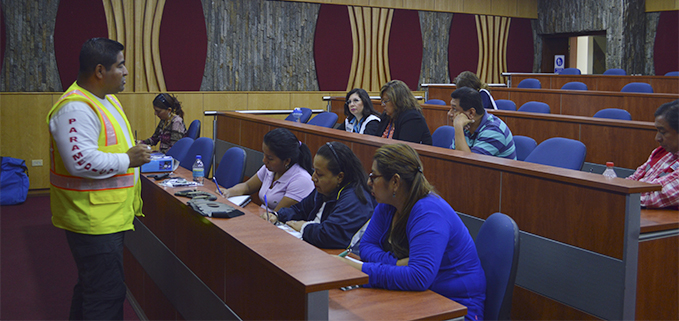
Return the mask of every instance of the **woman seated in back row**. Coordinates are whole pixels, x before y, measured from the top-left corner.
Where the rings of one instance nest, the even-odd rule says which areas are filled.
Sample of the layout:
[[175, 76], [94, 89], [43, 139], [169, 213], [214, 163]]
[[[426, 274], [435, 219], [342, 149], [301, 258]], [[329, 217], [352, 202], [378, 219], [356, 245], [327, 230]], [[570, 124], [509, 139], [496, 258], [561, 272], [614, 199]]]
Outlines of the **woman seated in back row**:
[[376, 135], [380, 120], [378, 112], [374, 108], [369, 95], [364, 89], [356, 88], [350, 91], [346, 96], [346, 102], [344, 106], [344, 115], [346, 116], [345, 120], [337, 129], [363, 134], [372, 135]]
[[154, 113], [160, 120], [160, 121], [153, 135], [150, 138], [137, 142], [153, 146], [159, 143], [159, 151], [164, 153], [180, 139], [184, 137], [186, 129], [183, 119], [184, 113], [182, 109], [181, 104], [175, 96], [165, 93], [160, 93], [152, 102]]
[[396, 290], [422, 291], [429, 289], [467, 307], [466, 320], [483, 320], [486, 280], [474, 243], [466, 227], [456, 213], [445, 200], [438, 196], [423, 174], [422, 164], [415, 150], [406, 144], [394, 144], [381, 146], [375, 153], [369, 184], [378, 204], [363, 236], [360, 245], [360, 263], [343, 258], [337, 258], [369, 275], [368, 287]]
[[[285, 223], [302, 234], [302, 239], [317, 247], [327, 249], [342, 249], [348, 246], [352, 237], [371, 217], [375, 203], [368, 190], [367, 177], [361, 163], [352, 151], [344, 144], [337, 142], [330, 142], [321, 146], [315, 156], [313, 161], [314, 171], [312, 178], [316, 190], [300, 202], [289, 208], [284, 208], [267, 218], [274, 223], [278, 221]], [[267, 219], [266, 214], [262, 214], [262, 219]]]
[[384, 138], [389, 138], [418, 143], [432, 145], [432, 137], [425, 119], [422, 114], [420, 105], [406, 84], [399, 80], [393, 80], [382, 86], [380, 94], [384, 111], [376, 136], [380, 136]]
[[481, 96], [482, 101], [484, 109], [497, 109], [497, 106], [491, 94], [488, 90], [488, 85], [479, 79], [476, 74], [475, 74], [470, 71], [464, 71], [457, 76], [454, 81], [455, 84], [458, 89], [462, 87], [469, 87], [479, 92]]
[[263, 206], [268, 206], [270, 210], [277, 210], [294, 205], [312, 192], [314, 188], [310, 173], [312, 172], [311, 155], [309, 148], [298, 140], [293, 133], [284, 128], [277, 128], [265, 134], [262, 145], [263, 159], [264, 164], [255, 175], [245, 182], [236, 185], [224, 191], [224, 197], [253, 194], [258, 191], [258, 195]]

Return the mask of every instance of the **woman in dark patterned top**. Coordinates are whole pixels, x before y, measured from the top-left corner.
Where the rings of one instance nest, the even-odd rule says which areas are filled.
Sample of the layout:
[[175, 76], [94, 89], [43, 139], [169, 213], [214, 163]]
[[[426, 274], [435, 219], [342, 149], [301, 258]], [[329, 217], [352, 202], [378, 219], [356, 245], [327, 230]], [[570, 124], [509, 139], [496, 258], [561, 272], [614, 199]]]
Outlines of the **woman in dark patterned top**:
[[184, 114], [180, 102], [172, 95], [165, 93], [160, 93], [153, 101], [153, 107], [155, 115], [160, 119], [160, 121], [152, 137], [139, 142], [141, 143], [153, 146], [159, 143], [159, 151], [165, 153], [175, 142], [184, 137], [186, 129], [183, 119]]

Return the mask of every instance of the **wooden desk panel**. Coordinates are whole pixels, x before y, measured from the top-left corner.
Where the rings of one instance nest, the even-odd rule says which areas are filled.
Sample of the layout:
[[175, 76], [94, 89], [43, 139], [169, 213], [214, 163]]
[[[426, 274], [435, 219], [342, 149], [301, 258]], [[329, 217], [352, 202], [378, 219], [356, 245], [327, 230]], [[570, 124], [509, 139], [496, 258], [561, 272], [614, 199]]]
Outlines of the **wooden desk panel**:
[[[612, 161], [619, 167], [634, 169], [645, 162], [653, 149], [657, 147], [655, 140], [656, 129], [652, 122], [623, 121], [577, 116], [529, 113], [499, 110], [489, 111], [504, 121], [511, 130], [513, 134], [531, 137], [538, 143], [552, 137], [562, 137], [579, 140], [585, 144], [587, 148], [586, 162], [604, 164], [608, 161]], [[445, 119], [450, 107], [424, 104], [423, 110], [430, 128], [433, 128], [432, 124], [447, 124], [436, 120]], [[430, 124], [430, 119], [434, 120]]]
[[637, 291], [636, 320], [679, 320], [679, 235], [672, 236], [639, 242], [639, 261], [637, 277]]
[[[618, 91], [578, 91], [554, 89], [529, 89], [507, 88], [492, 88], [491, 92], [495, 99], [510, 99], [519, 107], [529, 101], [540, 101], [549, 104], [552, 114], [557, 114], [592, 117], [598, 110], [606, 108], [619, 108], [627, 110], [635, 121], [654, 121], [653, 114], [658, 107], [664, 103], [679, 99], [679, 94], [673, 93], [655, 93], [651, 94], [631, 93], [622, 93]], [[428, 85], [428, 98], [449, 99], [450, 95], [455, 88], [448, 85]]]
[[578, 81], [587, 84], [589, 90], [604, 91], [619, 91], [627, 84], [634, 82], [643, 82], [651, 84], [655, 93], [679, 93], [679, 77], [655, 76], [643, 75], [645, 76], [633, 76], [629, 75], [623, 76], [591, 75], [564, 75], [541, 73], [511, 73], [511, 87], [515, 88], [521, 80], [528, 78], [534, 78], [540, 80], [543, 89], [560, 89], [566, 82]]

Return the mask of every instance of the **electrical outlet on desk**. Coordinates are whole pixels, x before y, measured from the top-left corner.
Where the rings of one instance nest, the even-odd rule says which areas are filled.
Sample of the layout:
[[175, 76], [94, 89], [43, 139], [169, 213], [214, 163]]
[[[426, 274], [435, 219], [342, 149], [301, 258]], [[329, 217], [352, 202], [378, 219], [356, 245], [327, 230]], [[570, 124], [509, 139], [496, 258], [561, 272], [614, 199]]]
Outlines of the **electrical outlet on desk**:
[[41, 159], [35, 159], [31, 161], [31, 165], [34, 167], [38, 167], [43, 166], [43, 160]]

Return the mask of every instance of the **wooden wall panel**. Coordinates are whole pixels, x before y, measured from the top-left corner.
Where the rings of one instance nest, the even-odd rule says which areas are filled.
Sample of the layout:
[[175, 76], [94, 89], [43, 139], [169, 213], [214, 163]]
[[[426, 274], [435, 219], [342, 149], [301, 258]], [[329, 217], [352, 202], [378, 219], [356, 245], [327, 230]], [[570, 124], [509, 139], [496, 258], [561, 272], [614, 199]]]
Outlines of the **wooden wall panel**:
[[[656, 131], [652, 129], [633, 129], [609, 126], [581, 125], [581, 141], [594, 141], [596, 140], [608, 142], [605, 144], [601, 144], [595, 148], [588, 147], [585, 161], [603, 164], [604, 163], [595, 161], [609, 158], [618, 166], [633, 169], [643, 164], [649, 156], [652, 150], [656, 148], [657, 144], [654, 139]], [[625, 151], [625, 153], [615, 152], [616, 151]]]
[[[53, 104], [54, 98], [49, 94], [16, 93], [18, 94], [5, 94], [0, 97], [0, 142], [0, 155], [24, 159], [28, 168], [29, 180], [29, 188], [32, 189], [49, 187], [49, 177], [50, 155], [49, 150], [50, 138], [46, 117]], [[34, 168], [31, 164], [32, 159], [39, 159], [43, 161], [43, 166]]]

